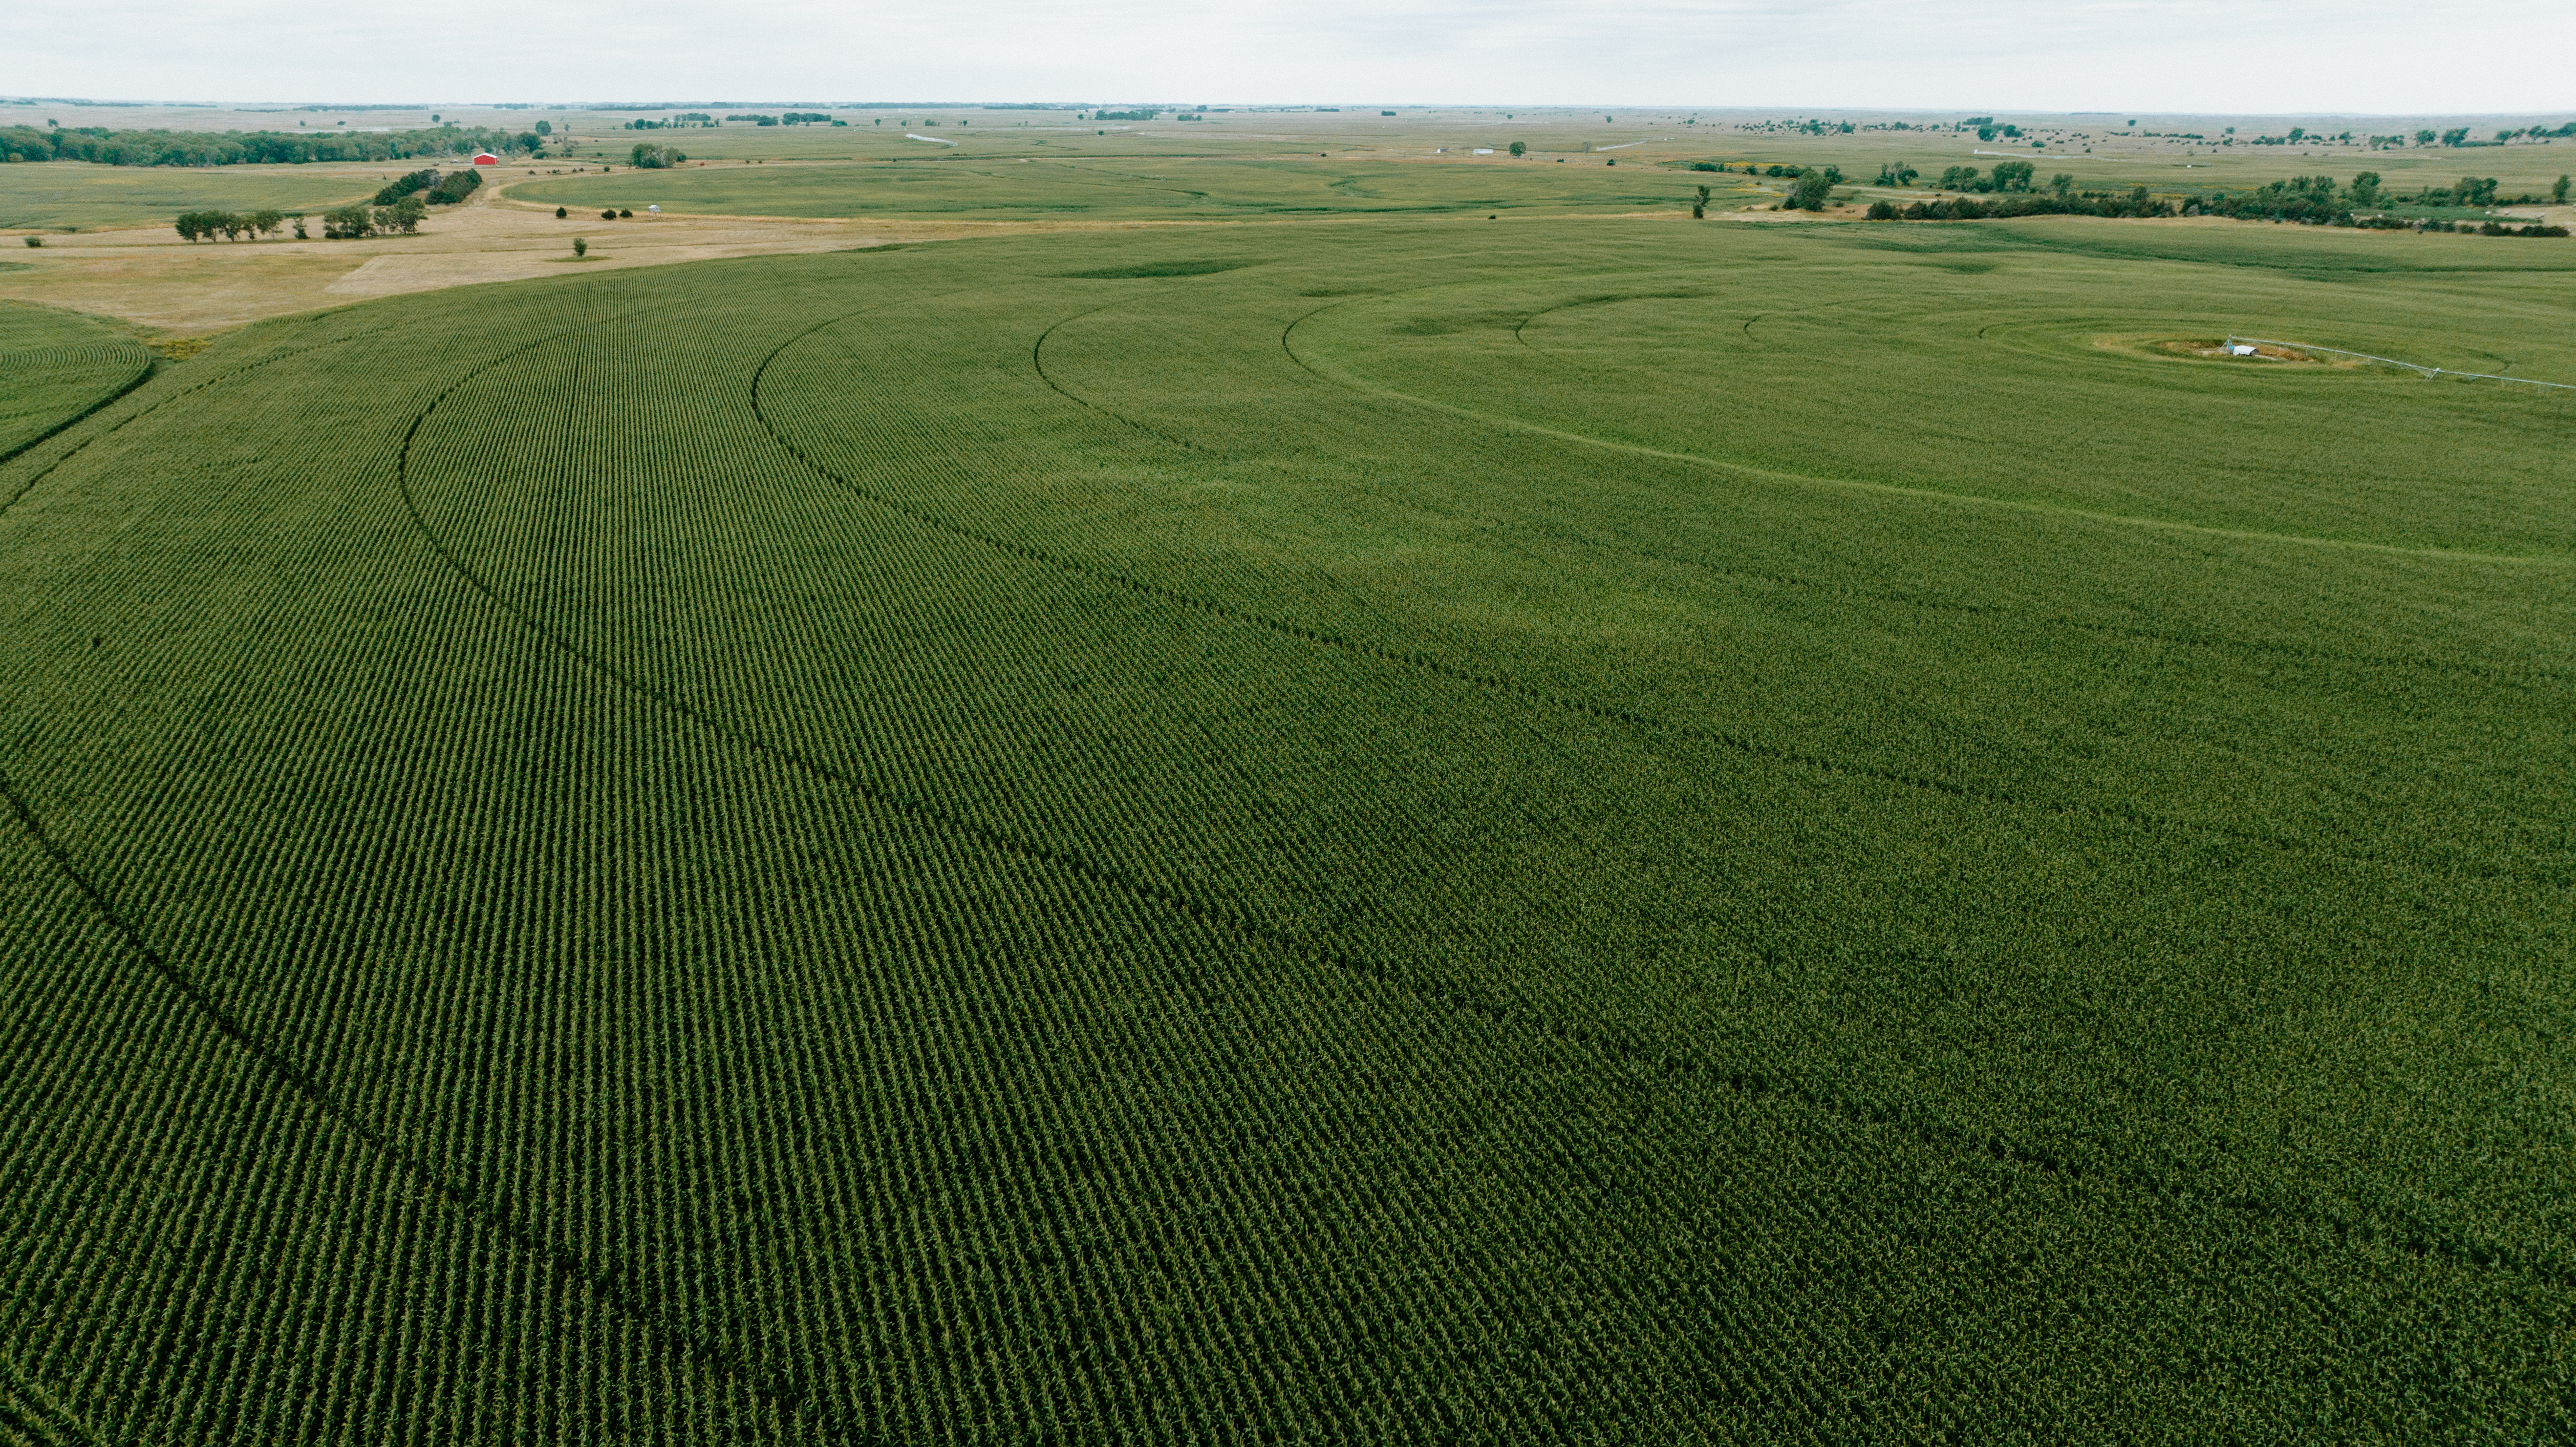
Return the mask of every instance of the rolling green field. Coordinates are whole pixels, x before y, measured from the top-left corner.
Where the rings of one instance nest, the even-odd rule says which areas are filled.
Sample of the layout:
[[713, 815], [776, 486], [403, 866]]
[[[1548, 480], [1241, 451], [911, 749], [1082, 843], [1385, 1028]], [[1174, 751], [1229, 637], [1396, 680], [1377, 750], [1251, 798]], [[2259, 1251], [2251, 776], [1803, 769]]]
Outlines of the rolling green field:
[[2231, 330], [2575, 383], [2576, 249], [2482, 238], [2084, 222], [1867, 227], [1424, 216], [1352, 224], [1033, 236], [591, 274], [382, 300], [244, 329], [0, 467], [0, 1240], [0, 1396], [22, 1435], [162, 1442], [1770, 1441], [2542, 1441], [2576, 1433], [2571, 1021], [2576, 392], [2196, 353]]
[[256, 210], [266, 208], [314, 213], [370, 196], [399, 166], [315, 168], [258, 167], [254, 168], [126, 167], [55, 162], [0, 166], [0, 227], [50, 231], [73, 231], [166, 224], [178, 213], [198, 209]]
[[152, 356], [129, 334], [89, 317], [24, 304], [0, 303], [0, 377], [0, 462], [13, 457], [139, 382], [152, 365]]
[[1710, 184], [1713, 197], [1730, 202], [1771, 195], [1745, 176], [1721, 177], [1636, 166], [1568, 165], [1499, 156], [1454, 162], [1168, 156], [1143, 158], [921, 157], [905, 162], [632, 170], [518, 181], [506, 191], [514, 199], [581, 210], [654, 204], [673, 214], [754, 214], [805, 217], [1061, 218], [1110, 220], [1290, 218], [1542, 210], [1553, 213], [1687, 208], [1698, 184]]

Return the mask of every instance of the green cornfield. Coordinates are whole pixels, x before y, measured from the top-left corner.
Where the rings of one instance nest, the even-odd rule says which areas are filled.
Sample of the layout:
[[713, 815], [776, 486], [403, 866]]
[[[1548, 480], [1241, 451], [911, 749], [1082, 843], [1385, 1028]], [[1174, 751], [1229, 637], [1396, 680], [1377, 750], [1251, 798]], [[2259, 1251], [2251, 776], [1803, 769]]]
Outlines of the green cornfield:
[[2113, 223], [1803, 227], [1482, 218], [1010, 238], [630, 270], [393, 298], [250, 327], [124, 391], [151, 359], [7, 317], [0, 558], [0, 1424], [24, 1440], [180, 1443], [886, 1442], [2535, 1442], [2576, 1436], [2571, 884], [2576, 884], [2576, 393], [2206, 352], [2230, 332], [2576, 382], [2576, 255], [2555, 243]]

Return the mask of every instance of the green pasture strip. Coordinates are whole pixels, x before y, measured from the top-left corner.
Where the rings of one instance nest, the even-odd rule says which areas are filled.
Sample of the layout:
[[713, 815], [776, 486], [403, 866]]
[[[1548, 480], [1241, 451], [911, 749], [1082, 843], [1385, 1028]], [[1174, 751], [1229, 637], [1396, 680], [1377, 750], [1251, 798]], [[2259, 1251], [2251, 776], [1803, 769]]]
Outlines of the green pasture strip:
[[131, 335], [106, 323], [82, 315], [19, 303], [0, 302], [0, 435], [0, 462], [15, 456], [131, 387], [148, 372], [154, 359]]
[[51, 231], [79, 231], [166, 224], [181, 212], [200, 209], [305, 211], [314, 213], [370, 196], [382, 183], [406, 168], [401, 162], [352, 169], [127, 167], [64, 162], [0, 165], [0, 226]]
[[[1178, 157], [1135, 161], [927, 158], [881, 165], [717, 166], [570, 176], [516, 182], [507, 192], [514, 199], [586, 209], [661, 205], [666, 213], [807, 216], [1029, 217], [1073, 219], [1256, 219], [1430, 213], [1686, 209], [1697, 180], [1641, 167], [1569, 166], [1491, 158], [1470, 163]], [[1713, 187], [1722, 203], [1756, 195], [1744, 181]]]
[[2333, 367], [2265, 371], [2153, 347], [2237, 330], [2559, 365], [2553, 264], [2501, 246], [2471, 270], [2450, 239], [2017, 225], [1914, 230], [1453, 218], [1029, 238], [588, 274], [381, 301], [244, 329], [0, 474], [0, 1041], [0, 1349], [24, 1383], [106, 1440], [1211, 1440], [2545, 1440], [2564, 1433], [2576, 1246], [2567, 1226], [2572, 842], [2563, 402]]

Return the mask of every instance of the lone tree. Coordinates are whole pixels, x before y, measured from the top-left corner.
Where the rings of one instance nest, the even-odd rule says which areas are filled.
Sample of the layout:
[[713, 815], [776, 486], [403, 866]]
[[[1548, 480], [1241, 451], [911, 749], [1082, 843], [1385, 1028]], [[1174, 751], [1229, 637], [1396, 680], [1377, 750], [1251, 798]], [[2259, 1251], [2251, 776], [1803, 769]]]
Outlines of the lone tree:
[[2571, 176], [2562, 174], [2553, 185], [2551, 193], [2555, 202], [2559, 204], [2566, 204], [2569, 198], [2571, 186]]
[[1510, 143], [1508, 149], [1510, 154], [1515, 157], [1525, 156], [1526, 146], [1524, 142], [1516, 140]]
[[1823, 171], [1810, 170], [1798, 178], [1792, 202], [1793, 209], [1801, 209], [1819, 213], [1828, 202], [1834, 181]]
[[576, 237], [573, 243], [573, 250], [576, 257], [586, 256], [588, 246], [585, 238]]
[[1710, 200], [1711, 188], [1705, 185], [1696, 187], [1696, 196], [1692, 208], [1693, 219], [1704, 219], [1706, 207]]

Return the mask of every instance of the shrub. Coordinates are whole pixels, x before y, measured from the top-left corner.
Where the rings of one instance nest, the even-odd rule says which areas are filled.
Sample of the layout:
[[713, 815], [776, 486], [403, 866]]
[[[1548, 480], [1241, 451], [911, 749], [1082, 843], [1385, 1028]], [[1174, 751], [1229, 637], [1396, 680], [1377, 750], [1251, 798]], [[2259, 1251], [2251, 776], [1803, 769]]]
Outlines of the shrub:
[[588, 248], [586, 238], [576, 237], [573, 243], [573, 250], [576, 257], [586, 256]]
[[614, 221], [617, 217], [617, 211], [613, 208], [606, 208], [601, 213], [601, 219]]
[[566, 219], [568, 215], [567, 207], [558, 206], [554, 212], [556, 219]]
[[41, 248], [44, 244], [42, 236], [29, 235], [24, 238], [26, 246], [32, 248]]

